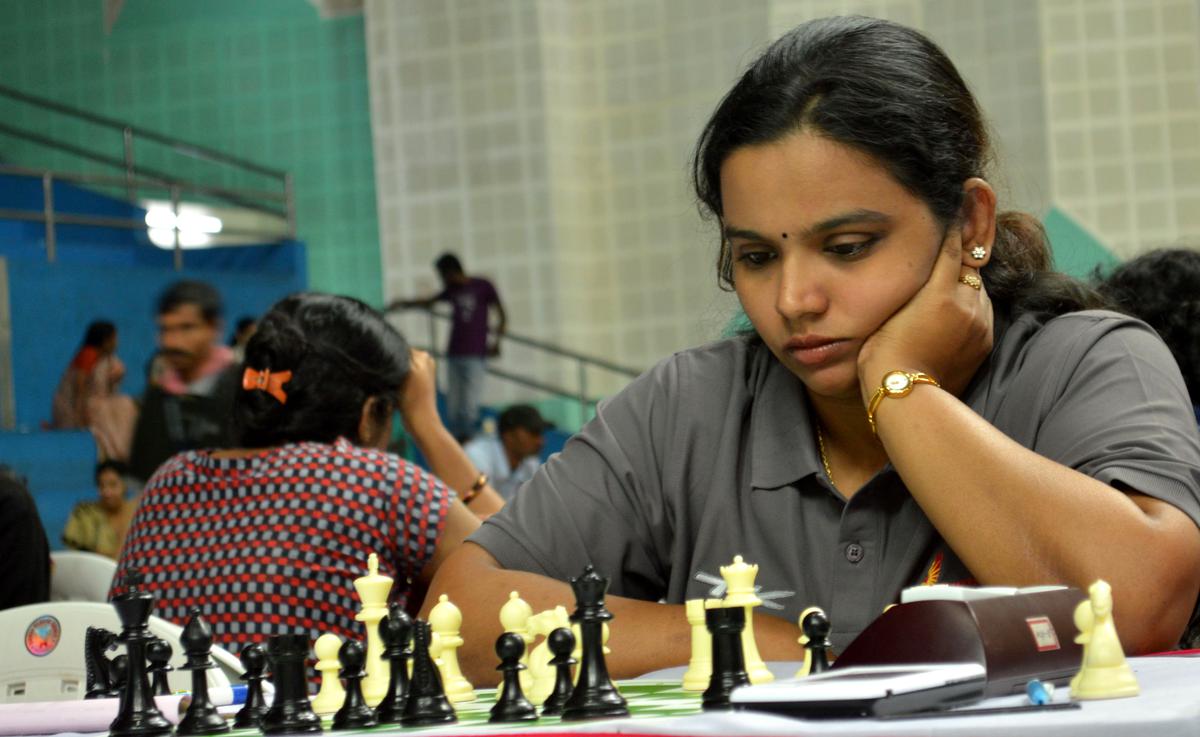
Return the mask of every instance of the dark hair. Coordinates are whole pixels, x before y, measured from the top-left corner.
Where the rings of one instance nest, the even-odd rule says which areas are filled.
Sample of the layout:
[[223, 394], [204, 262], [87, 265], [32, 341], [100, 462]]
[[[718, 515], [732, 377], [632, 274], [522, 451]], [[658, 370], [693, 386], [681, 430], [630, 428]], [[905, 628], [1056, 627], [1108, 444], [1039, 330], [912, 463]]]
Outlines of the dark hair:
[[249, 316], [241, 316], [236, 322], [233, 331], [230, 336], [229, 341], [230, 346], [236, 345], [238, 337], [242, 332], [248, 328], [256, 325], [257, 318]]
[[435, 260], [435, 268], [439, 273], [454, 274], [460, 274], [465, 272], [460, 261], [456, 255], [452, 253], [444, 253]]
[[311, 441], [332, 442], [341, 435], [357, 442], [362, 407], [368, 398], [377, 397], [374, 409], [376, 420], [383, 422], [396, 409], [399, 392], [411, 368], [408, 342], [376, 310], [354, 298], [318, 293], [298, 293], [277, 302], [261, 320], [257, 331], [245, 347], [245, 366], [256, 370], [291, 371], [293, 376], [282, 387], [286, 394], [286, 403], [262, 390], [239, 390], [234, 408], [234, 423], [242, 447], [267, 447], [292, 442]]
[[113, 336], [117, 333], [115, 325], [112, 322], [104, 320], [98, 320], [92, 322], [87, 326], [83, 340], [83, 346], [99, 348]]
[[199, 308], [206, 322], [213, 323], [221, 319], [223, 312], [223, 306], [221, 298], [216, 289], [206, 282], [185, 280], [174, 283], [170, 286], [159, 296], [157, 304], [157, 315], [162, 315], [173, 311], [184, 305], [194, 305]]
[[[973, 95], [945, 53], [921, 33], [893, 22], [857, 16], [817, 19], [800, 25], [773, 43], [723, 99], [700, 135], [693, 161], [693, 184], [703, 208], [720, 220], [723, 215], [720, 170], [727, 157], [740, 147], [773, 142], [806, 128], [869, 155], [915, 196], [922, 199], [945, 227], [959, 218], [964, 199], [963, 182], [984, 175], [990, 156], [988, 130]], [[1030, 214], [1004, 211], [997, 216], [997, 234], [990, 261], [981, 272], [993, 303], [1011, 312], [1033, 311], [1054, 314], [1104, 304], [1090, 288], [1052, 270], [1052, 258], [1043, 228]], [[723, 235], [718, 261], [718, 280], [723, 289], [732, 289], [732, 255]]]
[[127, 467], [123, 462], [110, 459], [101, 461], [96, 465], [94, 472], [94, 479], [98, 484], [101, 474], [105, 471], [113, 471], [119, 476], [124, 477], [127, 472]]
[[499, 416], [497, 422], [497, 432], [502, 435], [506, 432], [520, 427], [539, 436], [552, 426], [541, 415], [534, 406], [523, 404], [517, 404], [506, 408]]
[[[1156, 330], [1168, 347], [1178, 363], [1193, 403], [1200, 403], [1200, 252], [1188, 249], [1161, 249], [1146, 253], [1117, 267], [1098, 284], [1099, 291], [1114, 303], [1116, 309], [1144, 321]], [[1099, 268], [1094, 276], [1101, 279]]]

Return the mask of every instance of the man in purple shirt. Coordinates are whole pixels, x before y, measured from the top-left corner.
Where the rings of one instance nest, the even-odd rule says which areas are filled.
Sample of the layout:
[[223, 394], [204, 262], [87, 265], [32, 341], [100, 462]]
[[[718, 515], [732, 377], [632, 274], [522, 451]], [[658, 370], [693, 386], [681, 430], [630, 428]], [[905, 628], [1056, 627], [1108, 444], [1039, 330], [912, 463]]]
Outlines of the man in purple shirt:
[[[443, 283], [443, 291], [429, 298], [395, 301], [389, 307], [429, 307], [437, 301], [449, 301], [453, 308], [451, 332], [447, 352], [448, 385], [447, 390], [447, 426], [460, 442], [465, 442], [475, 431], [486, 368], [485, 358], [499, 355], [499, 341], [506, 329], [506, 315], [497, 291], [489, 280], [466, 275], [457, 255], [445, 253], [436, 260], [435, 266]], [[499, 321], [489, 341], [489, 317], [494, 306]]]

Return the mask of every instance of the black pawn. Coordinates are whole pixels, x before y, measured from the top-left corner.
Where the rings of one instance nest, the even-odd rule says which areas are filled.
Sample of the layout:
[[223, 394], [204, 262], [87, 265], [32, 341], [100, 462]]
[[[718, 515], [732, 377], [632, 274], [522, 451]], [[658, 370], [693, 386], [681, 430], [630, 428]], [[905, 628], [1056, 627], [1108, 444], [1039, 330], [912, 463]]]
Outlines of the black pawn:
[[556, 668], [556, 678], [554, 688], [543, 704], [541, 716], [553, 716], [560, 715], [574, 688], [571, 666], [578, 662], [571, 655], [575, 646], [575, 636], [569, 628], [561, 627], [553, 630], [547, 637], [548, 648], [554, 656], [548, 663]]
[[808, 641], [805, 645], [810, 654], [810, 662], [809, 675], [816, 674], [828, 671], [830, 667], [828, 659], [828, 650], [832, 645], [828, 638], [831, 628], [831, 624], [826, 614], [820, 610], [814, 610], [805, 616], [801, 624], [801, 628]]
[[440, 674], [429, 652], [431, 633], [428, 622], [416, 620], [413, 625], [413, 640], [414, 644], [412, 680], [410, 684], [409, 695], [401, 720], [401, 725], [408, 727], [426, 726], [457, 722], [456, 712], [445, 695]]
[[258, 727], [268, 708], [264, 699], [262, 682], [265, 678], [267, 659], [265, 649], [259, 644], [252, 644], [244, 647], [240, 654], [240, 660], [247, 671], [241, 675], [241, 679], [247, 683], [246, 701], [235, 717], [234, 726], [239, 728]]
[[112, 603], [122, 624], [122, 631], [118, 639], [126, 648], [126, 664], [123, 670], [125, 687], [121, 690], [118, 714], [109, 727], [111, 737], [159, 737], [171, 734], [171, 724], [162, 715], [154, 701], [146, 666], [146, 648], [153, 638], [147, 626], [155, 598], [148, 592], [140, 589], [141, 575], [135, 568], [124, 577], [125, 592], [113, 598]]
[[577, 608], [570, 618], [571, 622], [580, 624], [582, 652], [578, 681], [563, 709], [562, 716], [564, 722], [598, 718], [626, 717], [630, 714], [626, 701], [617, 690], [608, 673], [603, 651], [602, 636], [603, 624], [614, 617], [604, 606], [604, 598], [609, 581], [597, 574], [589, 564], [581, 577], [569, 579], [576, 597]]
[[147, 669], [152, 679], [152, 689], [155, 695], [171, 695], [167, 674], [174, 668], [168, 663], [173, 654], [173, 650], [168, 642], [160, 638], [156, 638], [147, 646], [146, 653], [149, 664]]
[[339, 650], [338, 657], [342, 667], [341, 675], [345, 682], [345, 698], [342, 706], [335, 714], [332, 721], [332, 729], [337, 730], [357, 729], [375, 726], [377, 722], [374, 712], [366, 703], [362, 691], [362, 680], [367, 676], [364, 668], [365, 654], [362, 644], [356, 640], [350, 639], [342, 644]]
[[114, 668], [112, 661], [107, 657], [107, 652], [115, 647], [117, 635], [107, 629], [88, 626], [85, 633], [85, 652], [86, 686], [85, 699], [108, 698], [119, 696], [119, 691], [114, 688], [113, 679]]
[[712, 637], [712, 672], [709, 685], [702, 697], [702, 706], [704, 710], [731, 709], [730, 694], [735, 687], [750, 684], [745, 668], [741, 637], [745, 624], [745, 607], [726, 607], [706, 609], [706, 626]]
[[412, 618], [398, 605], [394, 603], [389, 607], [389, 614], [379, 622], [380, 635], [384, 648], [382, 655], [390, 664], [390, 673], [388, 689], [383, 699], [376, 708], [376, 719], [379, 724], [398, 723], [402, 717], [409, 692], [408, 663], [413, 651], [409, 647], [413, 625]]
[[271, 678], [275, 691], [271, 707], [263, 717], [260, 724], [261, 731], [265, 734], [315, 733], [322, 732], [321, 720], [312, 709], [307, 691], [306, 666], [310, 645], [307, 634], [284, 634], [271, 636], [268, 641], [268, 657], [271, 667]]
[[501, 695], [490, 711], [489, 722], [501, 723], [533, 721], [538, 719], [536, 707], [524, 696], [519, 679], [520, 671], [527, 667], [519, 661], [525, 652], [525, 641], [520, 635], [506, 631], [496, 640], [495, 651], [501, 662], [497, 669], [503, 672], [503, 683]]
[[230, 731], [230, 726], [218, 712], [208, 695], [207, 670], [216, 667], [210, 657], [213, 638], [212, 629], [200, 614], [200, 610], [194, 607], [180, 637], [180, 642], [187, 659], [181, 669], [191, 671], [192, 685], [191, 702], [183, 718], [176, 728], [176, 733], [181, 736], [220, 734]]

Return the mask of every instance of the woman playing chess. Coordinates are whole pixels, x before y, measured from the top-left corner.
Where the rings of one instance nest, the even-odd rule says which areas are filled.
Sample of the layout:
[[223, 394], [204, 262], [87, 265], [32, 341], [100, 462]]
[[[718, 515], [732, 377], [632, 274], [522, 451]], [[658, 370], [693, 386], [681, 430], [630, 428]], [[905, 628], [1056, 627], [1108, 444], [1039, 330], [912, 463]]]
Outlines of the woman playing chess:
[[[140, 569], [157, 600], [155, 613], [182, 624], [191, 606], [200, 606], [221, 645], [231, 649], [287, 632], [361, 637], [354, 580], [366, 574], [371, 554], [378, 554], [379, 571], [395, 580], [389, 601], [419, 604], [419, 594], [443, 560], [480, 524], [478, 518], [502, 506], [499, 495], [479, 479], [472, 464], [437, 417], [433, 361], [426, 353], [411, 350], [403, 337], [372, 308], [352, 298], [311, 293], [289, 296], [271, 308], [246, 348], [243, 382], [233, 410], [241, 448], [180, 453], [163, 464], [147, 484], [120, 558], [116, 582], [130, 566]], [[437, 477], [388, 452], [396, 410]]]
[[921, 33], [886, 21], [855, 17], [809, 21], [775, 42], [722, 100], [701, 135], [693, 162], [696, 193], [719, 229], [718, 279], [736, 293], [752, 327], [749, 334], [675, 354], [598, 408], [597, 416], [443, 567], [432, 586], [465, 610], [463, 664], [480, 674], [496, 632], [495, 609], [514, 588], [537, 610], [570, 600], [563, 580], [590, 562], [611, 579], [611, 671], [624, 676], [688, 661], [685, 600], [719, 596], [717, 568], [738, 553], [759, 564], [758, 597], [777, 606], [755, 619], [759, 650], [770, 659], [798, 659], [796, 615], [812, 604], [828, 612], [835, 651], [843, 648], [908, 586], [934, 582], [1009, 585], [1112, 583], [1120, 638], [1132, 652], [1170, 648], [1193, 618], [1200, 581], [1200, 445], [1181, 375], [1166, 347], [1146, 325], [1107, 311], [1093, 291], [1051, 270], [1050, 250], [1040, 225], [1029, 215], [1001, 211], [988, 175], [989, 141], [981, 110], [947, 56]]

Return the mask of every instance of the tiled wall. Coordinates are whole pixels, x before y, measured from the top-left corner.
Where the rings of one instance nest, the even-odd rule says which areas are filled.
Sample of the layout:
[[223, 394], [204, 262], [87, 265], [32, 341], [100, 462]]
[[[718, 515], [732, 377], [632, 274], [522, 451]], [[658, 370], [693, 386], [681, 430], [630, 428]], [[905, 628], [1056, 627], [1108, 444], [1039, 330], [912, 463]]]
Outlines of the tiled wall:
[[[301, 0], [127, 0], [111, 35], [105, 35], [101, 0], [0, 1], [0, 79], [4, 84], [288, 171], [295, 175], [299, 237], [307, 243], [311, 287], [355, 295], [377, 304], [382, 298], [362, 16], [323, 21], [310, 4]], [[0, 98], [0, 115], [9, 123], [121, 155], [121, 134], [61, 120]], [[260, 179], [234, 177], [226, 168], [184, 163], [150, 143], [135, 148], [138, 162], [228, 184], [264, 186]], [[65, 157], [0, 136], [0, 157], [18, 163], [76, 170], [90, 168], [74, 157]]]
[[[725, 90], [771, 39], [805, 19], [849, 11], [889, 18], [923, 29], [946, 49], [978, 96], [993, 126], [1001, 206], [1044, 214], [1054, 210], [1122, 254], [1185, 238], [1200, 242], [1197, 28], [1195, 0], [766, 0], [610, 0], [578, 3], [555, 0], [454, 0], [407, 3], [367, 0], [369, 64], [387, 295], [401, 296], [435, 289], [431, 258], [444, 248], [461, 251], [470, 269], [493, 277], [509, 302], [512, 328], [639, 367], [718, 335], [735, 307], [716, 287], [712, 270], [716, 234], [698, 216], [688, 180], [690, 155], [699, 130]], [[412, 316], [403, 322], [412, 333], [426, 334], [423, 322]], [[1064, 251], [1062, 261], [1080, 269], [1078, 254]], [[517, 353], [520, 366], [534, 365]]]

